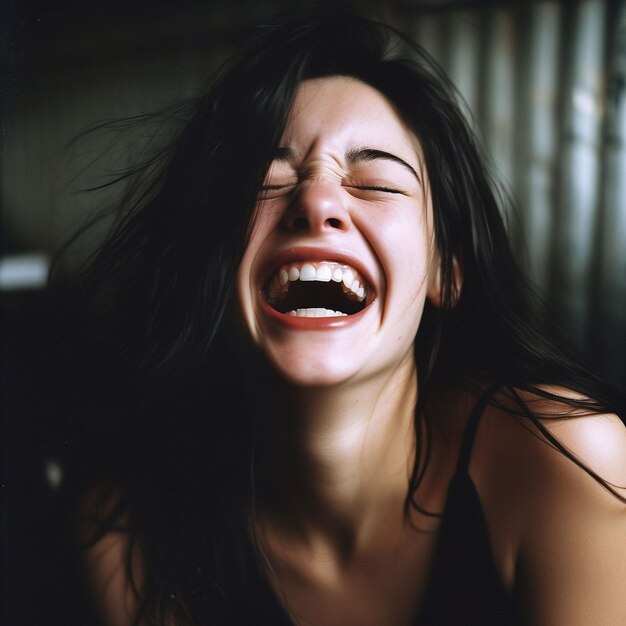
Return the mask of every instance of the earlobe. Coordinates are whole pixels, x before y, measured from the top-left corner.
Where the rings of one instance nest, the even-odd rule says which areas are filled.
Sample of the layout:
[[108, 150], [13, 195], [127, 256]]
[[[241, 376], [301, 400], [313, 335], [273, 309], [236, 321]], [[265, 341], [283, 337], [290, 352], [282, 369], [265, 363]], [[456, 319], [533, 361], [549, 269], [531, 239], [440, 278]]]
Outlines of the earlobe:
[[[443, 303], [443, 290], [441, 264], [437, 263], [430, 276], [427, 294], [427, 298], [432, 305], [436, 307], [441, 307]], [[459, 261], [455, 255], [452, 260], [452, 275], [453, 279], [452, 292], [452, 296], [450, 304], [453, 308], [458, 303], [460, 296], [462, 285], [462, 270]]]

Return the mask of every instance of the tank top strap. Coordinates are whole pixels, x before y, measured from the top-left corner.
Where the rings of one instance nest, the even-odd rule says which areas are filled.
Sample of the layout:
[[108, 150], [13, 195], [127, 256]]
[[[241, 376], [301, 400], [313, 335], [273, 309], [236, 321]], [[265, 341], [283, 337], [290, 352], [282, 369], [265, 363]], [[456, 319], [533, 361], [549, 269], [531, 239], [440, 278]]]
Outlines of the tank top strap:
[[487, 406], [496, 392], [502, 385], [499, 383], [492, 383], [483, 393], [475, 405], [468, 419], [461, 445], [456, 474], [467, 473], [468, 469], [475, 437], [480, 420]]

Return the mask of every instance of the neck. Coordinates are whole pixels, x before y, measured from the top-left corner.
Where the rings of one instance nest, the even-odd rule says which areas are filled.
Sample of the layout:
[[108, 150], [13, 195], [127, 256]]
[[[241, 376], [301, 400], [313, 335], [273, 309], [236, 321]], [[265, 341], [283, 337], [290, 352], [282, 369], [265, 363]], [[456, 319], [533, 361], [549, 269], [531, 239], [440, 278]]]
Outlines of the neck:
[[257, 505], [261, 517], [309, 539], [315, 535], [322, 535], [332, 543], [334, 537], [345, 544], [348, 536], [351, 544], [370, 532], [380, 523], [388, 524], [389, 514], [401, 518], [414, 454], [414, 412], [417, 395], [417, 378], [412, 354], [391, 374], [358, 383], [350, 382], [330, 388], [292, 388], [282, 384], [269, 395], [280, 400], [271, 404], [261, 424], [256, 455], [256, 475], [259, 480]]

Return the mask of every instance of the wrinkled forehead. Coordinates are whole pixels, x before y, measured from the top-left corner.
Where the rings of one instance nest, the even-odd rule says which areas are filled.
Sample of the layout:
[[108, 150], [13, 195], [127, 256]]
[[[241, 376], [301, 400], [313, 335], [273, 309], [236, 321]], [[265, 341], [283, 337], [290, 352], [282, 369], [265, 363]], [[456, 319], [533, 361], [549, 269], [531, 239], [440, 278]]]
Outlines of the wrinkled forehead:
[[382, 93], [373, 87], [355, 78], [347, 76], [333, 76], [304, 80], [298, 88], [281, 141], [282, 146], [299, 147], [321, 145], [341, 151], [366, 146], [397, 155], [417, 170], [422, 170], [423, 160], [421, 145], [416, 135], [404, 121], [393, 103]]

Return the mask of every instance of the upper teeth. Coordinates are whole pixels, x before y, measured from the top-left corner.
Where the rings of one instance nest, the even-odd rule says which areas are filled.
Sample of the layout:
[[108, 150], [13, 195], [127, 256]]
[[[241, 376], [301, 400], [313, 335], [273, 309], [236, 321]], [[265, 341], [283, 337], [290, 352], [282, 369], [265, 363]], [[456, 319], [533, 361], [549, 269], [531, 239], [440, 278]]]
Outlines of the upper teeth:
[[317, 281], [322, 282], [328, 282], [333, 281], [342, 284], [347, 295], [355, 297], [359, 302], [363, 301], [367, 296], [365, 281], [359, 277], [355, 270], [346, 265], [328, 261], [314, 263], [291, 264], [281, 267], [275, 277], [272, 286], [279, 289], [286, 286], [288, 282], [300, 281], [305, 282]]

